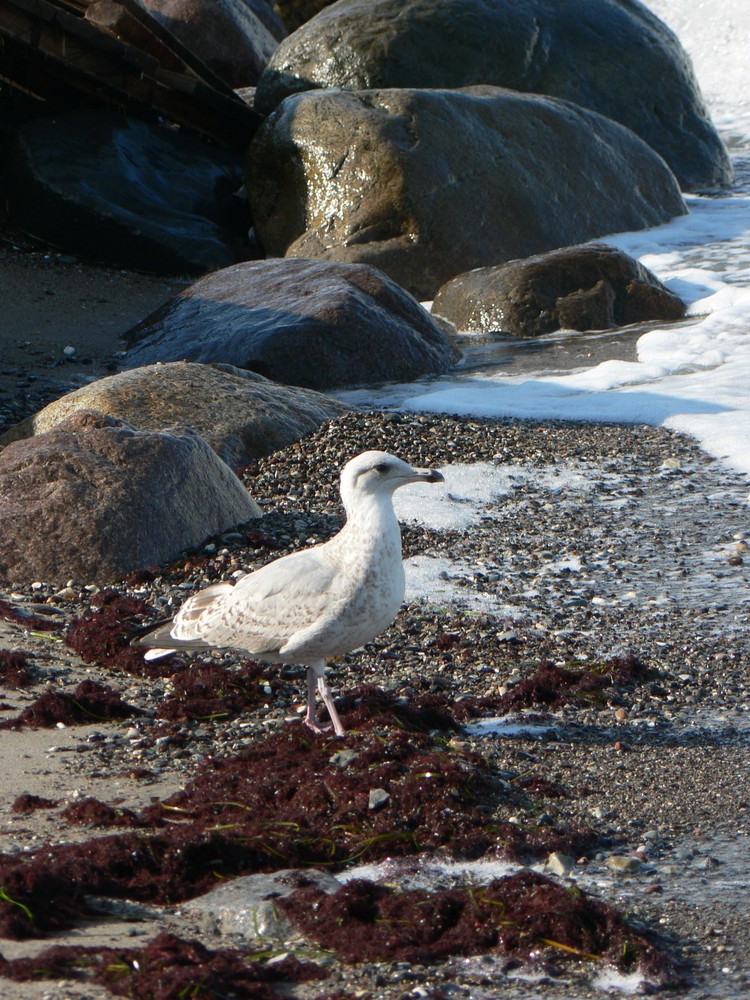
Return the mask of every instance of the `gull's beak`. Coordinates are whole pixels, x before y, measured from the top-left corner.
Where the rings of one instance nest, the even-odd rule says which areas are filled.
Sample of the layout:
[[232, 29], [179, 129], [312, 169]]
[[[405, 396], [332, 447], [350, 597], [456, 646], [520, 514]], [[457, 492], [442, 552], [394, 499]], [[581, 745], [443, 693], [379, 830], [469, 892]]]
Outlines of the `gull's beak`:
[[444, 476], [437, 469], [427, 469], [419, 468], [414, 470], [413, 482], [428, 482], [433, 483], [440, 482], [444, 482]]

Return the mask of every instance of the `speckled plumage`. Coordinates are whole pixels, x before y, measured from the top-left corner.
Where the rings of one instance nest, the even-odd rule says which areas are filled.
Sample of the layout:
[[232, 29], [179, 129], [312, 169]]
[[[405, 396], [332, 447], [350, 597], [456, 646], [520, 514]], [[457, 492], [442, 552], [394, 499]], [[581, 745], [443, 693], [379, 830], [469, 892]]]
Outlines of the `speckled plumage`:
[[443, 478], [436, 470], [416, 469], [395, 457], [379, 451], [367, 451], [348, 462], [341, 475], [341, 493], [348, 519], [340, 532], [328, 542], [281, 558], [240, 578], [234, 585], [223, 583], [210, 586], [189, 599], [170, 623], [164, 624], [137, 641], [152, 648], [152, 658], [177, 649], [237, 648], [261, 660], [308, 665], [308, 703], [305, 722], [315, 730], [314, 703], [316, 686], [324, 700], [337, 735], [344, 733], [324, 677], [325, 659], [343, 654], [374, 638], [394, 620], [403, 600], [405, 585], [399, 525], [391, 502], [394, 490], [413, 481], [438, 482]]

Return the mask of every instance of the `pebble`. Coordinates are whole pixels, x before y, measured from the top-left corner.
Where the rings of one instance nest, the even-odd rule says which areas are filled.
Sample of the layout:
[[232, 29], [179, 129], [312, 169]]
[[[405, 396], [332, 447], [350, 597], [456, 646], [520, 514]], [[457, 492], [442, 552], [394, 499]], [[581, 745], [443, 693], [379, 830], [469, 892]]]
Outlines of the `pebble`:
[[634, 874], [640, 871], [643, 867], [644, 863], [642, 859], [634, 856], [610, 855], [606, 860], [607, 866], [613, 871], [620, 874]]
[[368, 800], [368, 809], [374, 811], [383, 807], [388, 803], [390, 796], [386, 790], [381, 788], [378, 788], [370, 790]]
[[546, 863], [546, 868], [554, 874], [561, 876], [567, 876], [571, 871], [575, 865], [575, 859], [559, 852], [553, 852], [548, 857]]

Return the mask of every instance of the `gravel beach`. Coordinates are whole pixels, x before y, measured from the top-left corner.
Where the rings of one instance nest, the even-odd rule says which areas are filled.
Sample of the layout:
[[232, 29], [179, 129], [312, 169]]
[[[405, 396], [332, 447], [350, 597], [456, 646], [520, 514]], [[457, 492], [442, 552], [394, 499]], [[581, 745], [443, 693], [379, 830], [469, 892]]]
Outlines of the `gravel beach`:
[[[194, 590], [331, 536], [343, 522], [336, 481], [342, 464], [358, 451], [381, 447], [415, 464], [447, 468], [479, 462], [506, 475], [505, 486], [460, 528], [405, 519], [403, 535], [409, 582], [406, 607], [387, 633], [333, 665], [329, 680], [336, 697], [373, 684], [407, 704], [426, 695], [481, 708], [463, 715], [464, 730], [443, 736], [457, 753], [478, 753], [510, 791], [496, 806], [492, 822], [584, 828], [597, 846], [572, 858], [538, 857], [533, 867], [569, 887], [578, 886], [658, 933], [687, 980], [678, 992], [697, 998], [735, 997], [750, 991], [748, 882], [750, 878], [750, 714], [746, 696], [750, 679], [748, 483], [682, 437], [648, 426], [479, 419], [362, 411], [326, 424], [310, 437], [242, 471], [243, 480], [266, 513], [262, 521], [228, 533], [167, 567], [112, 583], [118, 594], [152, 608], [143, 621], [170, 614]], [[91, 796], [120, 810], [141, 811], [179, 791], [212, 759], [229, 758], [298, 722], [305, 696], [303, 674], [270, 666], [261, 677], [261, 696], [254, 708], [226, 717], [186, 717], [167, 723], [159, 711], [178, 697], [180, 676], [138, 677], [110, 663], [85, 662], [64, 640], [70, 623], [103, 606], [97, 588], [75, 579], [66, 587], [12, 585], [0, 593], [0, 649], [25, 654], [20, 675], [0, 674], [1, 721], [12, 719], [50, 692], [73, 693], [84, 680], [111, 687], [143, 714], [119, 720], [4, 729], [0, 735], [0, 851], [5, 858], [29, 858], [43, 846], [81, 843], [112, 833], [106, 826], [64, 819], [62, 813]], [[180, 283], [78, 264], [15, 242], [0, 251], [0, 283], [5, 291], [6, 319], [1, 330], [0, 422], [7, 426], [49, 399], [116, 364], [117, 335], [181, 287]], [[396, 961], [347, 964], [292, 940], [275, 950], [299, 953], [320, 963], [328, 978], [295, 986], [298, 997], [474, 998], [586, 997], [644, 989], [643, 981], [546, 949], [530, 967], [507, 962], [499, 952], [422, 964]], [[212, 948], [247, 947], [249, 942], [185, 905], [152, 906], [114, 901], [109, 912], [40, 938], [0, 941], [5, 959], [35, 955], [52, 944], [123, 948], [142, 945], [164, 928]], [[518, 708], [510, 723], [490, 724], [486, 719], [545, 664], [580, 672], [615, 659], [638, 661], [644, 671], [597, 694]], [[398, 885], [450, 886], [474, 877], [422, 858], [392, 858], [379, 876]], [[94, 1000], [112, 995], [96, 984], [61, 979], [6, 983], [0, 994], [31, 1000]], [[18, 809], [19, 796], [50, 799], [49, 808]], [[240, 658], [218, 655], [214, 662], [235, 672]]]

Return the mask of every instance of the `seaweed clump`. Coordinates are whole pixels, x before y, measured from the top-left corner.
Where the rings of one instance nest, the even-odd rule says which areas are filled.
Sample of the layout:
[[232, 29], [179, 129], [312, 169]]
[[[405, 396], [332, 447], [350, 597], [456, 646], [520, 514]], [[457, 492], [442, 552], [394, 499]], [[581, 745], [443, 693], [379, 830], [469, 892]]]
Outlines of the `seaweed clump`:
[[1, 649], [0, 654], [0, 680], [9, 686], [22, 687], [29, 685], [33, 677], [32, 670], [28, 662], [28, 654], [22, 651]]
[[60, 801], [51, 799], [29, 793], [23, 793], [17, 796], [12, 805], [11, 810], [13, 813], [22, 814], [41, 809], [48, 809], [57, 807]]
[[587, 960], [606, 960], [625, 972], [638, 969], [661, 986], [683, 982], [674, 962], [654, 935], [634, 928], [616, 909], [576, 888], [564, 887], [546, 877], [527, 869], [480, 887], [396, 892], [393, 888], [355, 879], [330, 896], [313, 885], [297, 888], [290, 896], [277, 900], [277, 905], [302, 932], [345, 961], [402, 961], [422, 963], [495, 949], [510, 957], [527, 961], [548, 951]]
[[[454, 748], [424, 730], [435, 720], [435, 704], [429, 702], [423, 712], [418, 699], [406, 707], [391, 695], [369, 696], [366, 688], [342, 716], [350, 730], [344, 739], [314, 736], [298, 723], [256, 742], [234, 757], [207, 761], [188, 787], [138, 814], [139, 831], [122, 832], [76, 844], [57, 845], [20, 858], [0, 859], [0, 881], [12, 898], [0, 900], [0, 921], [11, 921], [13, 936], [33, 936], [45, 931], [55, 894], [45, 888], [54, 877], [65, 887], [68, 918], [86, 913], [84, 895], [102, 895], [160, 904], [176, 903], [207, 891], [221, 878], [311, 864], [339, 869], [359, 859], [369, 861], [424, 852], [445, 852], [457, 857], [476, 858], [493, 849], [515, 859], [537, 858], [555, 850], [580, 856], [598, 843], [592, 832], [575, 828], [504, 822], [494, 818], [500, 806], [516, 809], [515, 793], [497, 780], [481, 756]], [[125, 814], [108, 814], [97, 804], [84, 807], [82, 819], [119, 826]], [[409, 730], [397, 726], [401, 714], [408, 718]], [[381, 792], [374, 806], [371, 791]]]
[[[66, 644], [74, 649], [85, 662], [105, 666], [114, 666], [134, 675], [160, 676], [165, 670], [165, 665], [157, 661], [153, 663], [144, 660], [144, 650], [130, 645], [132, 637], [142, 626], [145, 620], [154, 616], [154, 609], [144, 601], [121, 593], [113, 588], [105, 588], [92, 597], [93, 607], [72, 622], [65, 637]], [[171, 674], [176, 670], [173, 662], [166, 667], [167, 673]]]
[[532, 674], [503, 695], [480, 698], [467, 698], [458, 705], [463, 716], [476, 716], [488, 710], [505, 713], [541, 706], [548, 709], [557, 709], [569, 704], [584, 705], [603, 700], [608, 696], [618, 697], [613, 689], [634, 685], [650, 677], [652, 672], [639, 658], [632, 654], [618, 656], [586, 669], [575, 669], [545, 662]]
[[176, 674], [172, 679], [173, 696], [162, 701], [155, 713], [155, 718], [173, 721], [189, 719], [234, 718], [244, 711], [257, 707], [268, 698], [263, 685], [268, 682], [261, 666], [254, 661], [245, 660], [239, 669], [233, 670], [220, 663], [201, 661], [192, 664], [189, 669]]
[[4, 600], [0, 600], [0, 618], [9, 621], [22, 625], [29, 629], [39, 631], [53, 631], [65, 624], [57, 615], [57, 611], [50, 608], [49, 615], [42, 613], [36, 613], [20, 605], [13, 605]]
[[27, 726], [43, 728], [53, 728], [59, 723], [66, 725], [78, 725], [114, 719], [122, 719], [135, 715], [141, 714], [137, 708], [123, 701], [120, 694], [107, 685], [101, 685], [91, 680], [85, 680], [78, 684], [72, 693], [49, 691], [44, 693], [16, 717], [0, 723], [0, 728], [17, 729]]
[[297, 983], [324, 978], [326, 973], [313, 963], [301, 962], [290, 956], [281, 961], [268, 964], [250, 960], [237, 949], [212, 950], [195, 941], [189, 941], [163, 931], [142, 948], [118, 949], [56, 946], [45, 950], [36, 957], [11, 960], [0, 959], [0, 975], [16, 981], [33, 981], [44, 979], [74, 978], [102, 985], [114, 995], [144, 1000], [176, 1000], [181, 997], [197, 996], [232, 998], [251, 997], [255, 1000], [274, 1000], [289, 993], [285, 990], [277, 991], [273, 984]]
[[62, 818], [68, 823], [98, 827], [110, 827], [114, 826], [135, 827], [144, 825], [135, 812], [125, 808], [116, 808], [101, 801], [94, 797], [86, 797], [69, 804], [61, 814]]

